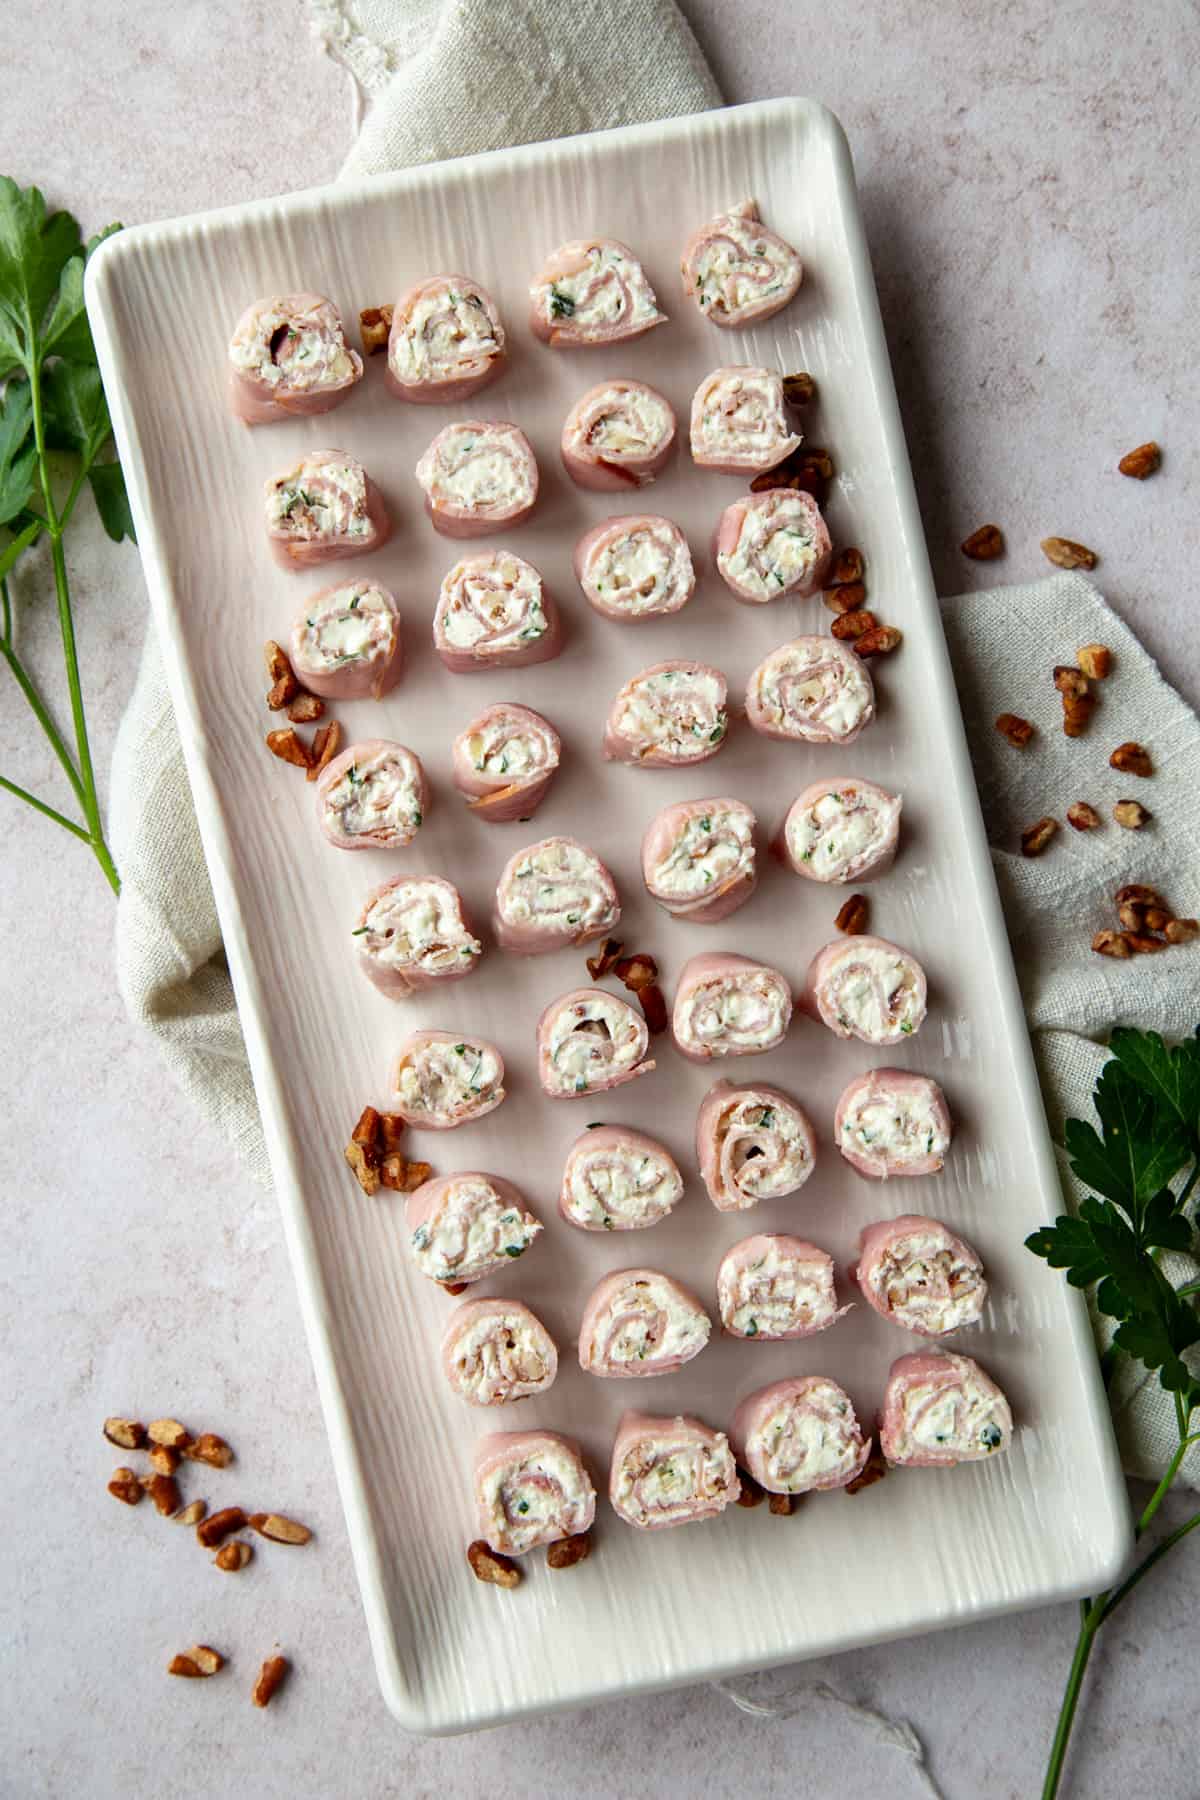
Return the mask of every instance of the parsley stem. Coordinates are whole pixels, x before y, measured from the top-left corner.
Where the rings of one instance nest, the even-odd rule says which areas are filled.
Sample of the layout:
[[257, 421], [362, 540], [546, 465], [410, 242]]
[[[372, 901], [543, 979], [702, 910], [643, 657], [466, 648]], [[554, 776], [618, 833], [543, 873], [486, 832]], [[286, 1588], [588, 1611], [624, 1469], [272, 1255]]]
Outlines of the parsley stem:
[[0, 789], [9, 792], [90, 845], [92, 840], [87, 830], [32, 794], [27, 790], [0, 775]]
[[1140, 1538], [1148, 1527], [1171, 1486], [1188, 1449], [1200, 1439], [1200, 1434], [1186, 1435], [1186, 1423], [1183, 1428], [1180, 1442], [1159, 1484], [1143, 1512], [1135, 1530], [1135, 1538]]
[[1042, 1800], [1054, 1800], [1061, 1779], [1067, 1747], [1077, 1708], [1085, 1673], [1101, 1618], [1099, 1601], [1084, 1601], [1080, 1602], [1081, 1624], [1052, 1744], [1042, 1791]]
[[67, 747], [45, 704], [12, 643], [12, 622], [10, 598], [7, 581], [0, 578], [0, 597], [3, 603], [3, 630], [0, 636], [0, 651], [64, 770], [81, 806], [84, 802], [83, 786]]
[[1131, 1573], [1121, 1585], [1108, 1596], [1099, 1597], [1104, 1601], [1100, 1622], [1104, 1622], [1127, 1595], [1161, 1558], [1167, 1554], [1174, 1546], [1200, 1524], [1200, 1511], [1183, 1522], [1157, 1544], [1147, 1556]]

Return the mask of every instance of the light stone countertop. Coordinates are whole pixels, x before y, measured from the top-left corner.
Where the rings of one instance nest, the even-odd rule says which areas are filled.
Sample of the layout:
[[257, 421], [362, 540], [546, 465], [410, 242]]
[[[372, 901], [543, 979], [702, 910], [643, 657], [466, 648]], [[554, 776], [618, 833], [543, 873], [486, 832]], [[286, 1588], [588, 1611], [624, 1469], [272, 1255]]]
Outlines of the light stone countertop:
[[[1, 1593], [0, 1794], [142, 1797], [177, 1783], [198, 1800], [323, 1796], [598, 1796], [912, 1794], [928, 1791], [903, 1758], [842, 1709], [809, 1698], [788, 1721], [752, 1720], [705, 1688], [607, 1706], [475, 1739], [413, 1741], [392, 1725], [378, 1694], [276, 1208], [242, 1176], [222, 1142], [196, 1120], [124, 1013], [112, 979], [112, 900], [83, 849], [0, 795], [0, 1015], [10, 1044], [0, 1085], [0, 1178], [9, 1224], [0, 1282], [10, 1472], [0, 1502], [8, 1574]], [[1196, 20], [1192, 6], [905, 0], [850, 9], [799, 0], [683, 0], [730, 100], [810, 92], [832, 105], [849, 132], [935, 572], [943, 593], [1043, 572], [1037, 540], [1052, 532], [1089, 542], [1104, 558], [1095, 578], [1185, 694], [1200, 696], [1200, 642], [1195, 625], [1197, 386]], [[320, 182], [334, 176], [353, 129], [346, 77], [311, 44], [294, 0], [219, 0], [161, 11], [129, 0], [8, 0], [0, 168], [97, 225], [167, 216]], [[1021, 1800], [1037, 1791], [1077, 1622], [1065, 1606], [849, 1655], [794, 1671], [914, 1724], [949, 1800]], [[1091, 1799], [1195, 1796], [1195, 1643], [1200, 1553], [1187, 1547], [1138, 1591], [1095, 1658], [1066, 1793]], [[98, 1426], [108, 1412], [179, 1415], [223, 1432], [236, 1444], [246, 1486], [315, 1526], [312, 1549], [263, 1553], [246, 1576], [225, 1581], [147, 1506], [128, 1513], [102, 1491], [116, 1461]], [[146, 603], [133, 551], [111, 547], [89, 520], [69, 549], [94, 752], [104, 770], [140, 652]], [[53, 799], [60, 795], [49, 751], [7, 686], [0, 689], [0, 770]], [[52, 693], [62, 693], [49, 582], [23, 620], [23, 645]], [[235, 1666], [216, 1682], [183, 1685], [162, 1674], [170, 1653], [200, 1639], [231, 1650]], [[291, 1689], [264, 1715], [249, 1707], [252, 1674], [277, 1641], [296, 1663]], [[987, 518], [1004, 526], [1011, 549], [1000, 565], [966, 564], [955, 546]], [[1165, 445], [1164, 471], [1144, 487], [1114, 475], [1116, 457], [1149, 436]]]

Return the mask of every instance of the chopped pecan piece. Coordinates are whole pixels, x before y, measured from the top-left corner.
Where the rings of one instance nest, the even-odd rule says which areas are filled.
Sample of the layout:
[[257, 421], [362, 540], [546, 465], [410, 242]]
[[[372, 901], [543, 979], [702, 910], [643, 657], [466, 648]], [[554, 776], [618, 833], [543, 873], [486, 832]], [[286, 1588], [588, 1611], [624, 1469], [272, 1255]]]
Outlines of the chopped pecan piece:
[[152, 1500], [159, 1514], [168, 1517], [178, 1512], [181, 1504], [181, 1498], [178, 1486], [173, 1476], [156, 1472], [151, 1475], [142, 1477], [142, 1485]]
[[175, 1654], [166, 1671], [171, 1675], [189, 1678], [205, 1678], [217, 1673], [225, 1664], [225, 1657], [209, 1645], [195, 1645], [187, 1653]]
[[554, 1570], [568, 1568], [581, 1562], [589, 1556], [592, 1545], [590, 1533], [586, 1531], [551, 1543], [547, 1548], [546, 1559], [547, 1566]]
[[123, 1466], [115, 1469], [107, 1485], [107, 1491], [124, 1503], [130, 1506], [137, 1505], [140, 1501], [144, 1490], [136, 1472]]
[[149, 1452], [149, 1461], [154, 1469], [164, 1475], [174, 1475], [178, 1468], [181, 1458], [181, 1451], [167, 1445], [153, 1444]]
[[196, 1499], [183, 1507], [174, 1517], [173, 1522], [186, 1526], [195, 1527], [207, 1514], [207, 1502], [202, 1499]]
[[306, 1544], [311, 1540], [312, 1532], [302, 1524], [277, 1513], [256, 1513], [249, 1516], [247, 1524], [261, 1535], [274, 1542], [297, 1546]]
[[827, 587], [831, 588], [851, 583], [860, 583], [863, 579], [865, 565], [862, 553], [857, 547], [848, 547], [837, 552], [834, 557], [828, 578]]
[[1088, 679], [1080, 668], [1070, 665], [1056, 665], [1053, 671], [1053, 680], [1055, 688], [1066, 698], [1074, 698], [1086, 696], [1091, 691]]
[[1131, 900], [1144, 906], [1163, 906], [1164, 902], [1158, 890], [1146, 884], [1128, 883], [1117, 890], [1114, 899], [1118, 907]]
[[1091, 947], [1094, 952], [1111, 958], [1126, 959], [1131, 955], [1130, 947], [1125, 938], [1124, 934], [1110, 929], [1104, 929], [1097, 932], [1092, 939]]
[[1153, 764], [1149, 753], [1145, 747], [1134, 741], [1126, 741], [1115, 748], [1109, 756], [1109, 765], [1120, 772], [1133, 774], [1139, 777], [1147, 778], [1153, 775]]
[[386, 1189], [410, 1194], [432, 1177], [432, 1165], [422, 1161], [409, 1161], [398, 1151], [384, 1156], [380, 1165], [380, 1180]]
[[287, 655], [277, 642], [269, 639], [265, 646], [265, 659], [268, 676], [272, 684], [267, 697], [267, 704], [270, 710], [278, 711], [290, 702], [299, 690], [299, 685]]
[[1151, 954], [1165, 950], [1168, 946], [1167, 941], [1163, 938], [1136, 931], [1126, 931], [1122, 933], [1131, 954]]
[[380, 1136], [381, 1147], [387, 1154], [401, 1150], [407, 1129], [407, 1122], [400, 1114], [379, 1114], [381, 1131]]
[[779, 465], [756, 476], [750, 482], [751, 492], [760, 492], [781, 488], [805, 491], [822, 504], [827, 496], [828, 486], [835, 472], [832, 459], [826, 450], [814, 447], [795, 450]]
[[1022, 749], [1027, 746], [1034, 734], [1035, 728], [1032, 723], [1018, 715], [1006, 712], [998, 716], [995, 721], [995, 727], [1007, 740], [1013, 746]]
[[1152, 440], [1139, 446], [1122, 457], [1117, 465], [1119, 472], [1126, 476], [1143, 481], [1160, 467], [1161, 460], [1161, 451], [1157, 443]]
[[637, 953], [617, 960], [613, 966], [613, 972], [631, 992], [639, 993], [658, 981], [658, 967], [654, 957], [645, 953]]
[[268, 732], [265, 739], [266, 745], [273, 755], [285, 762], [309, 771], [312, 767], [312, 758], [310, 750], [299, 737], [295, 730], [289, 727]]
[[1095, 808], [1086, 802], [1078, 801], [1067, 807], [1066, 816], [1069, 824], [1077, 831], [1094, 830], [1102, 824], [1101, 817]]
[[1151, 813], [1140, 803], [1131, 799], [1123, 799], [1114, 804], [1113, 815], [1116, 822], [1126, 830], [1140, 830], [1152, 819]]
[[993, 560], [1002, 555], [1005, 547], [1001, 529], [992, 522], [981, 526], [971, 533], [961, 544], [961, 552], [973, 560]]
[[146, 1430], [146, 1434], [151, 1443], [183, 1450], [191, 1440], [190, 1434], [180, 1421], [168, 1418], [151, 1421]]
[[1118, 904], [1117, 913], [1120, 924], [1128, 930], [1139, 931], [1147, 924], [1147, 915], [1146, 908], [1139, 902], [1129, 900]]
[[869, 916], [869, 900], [864, 894], [852, 894], [843, 904], [835, 918], [835, 928], [846, 935], [863, 935], [867, 931]]
[[359, 318], [362, 346], [365, 355], [372, 356], [386, 350], [389, 338], [394, 308], [390, 303], [360, 310]]
[[1095, 553], [1082, 544], [1055, 535], [1041, 541], [1041, 547], [1048, 560], [1057, 567], [1068, 570], [1079, 568], [1093, 569], [1097, 560]]
[[306, 778], [309, 781], [316, 781], [320, 774], [339, 749], [341, 737], [341, 727], [337, 720], [330, 720], [314, 734], [310, 755], [311, 759]]
[[866, 588], [861, 579], [832, 585], [823, 590], [822, 598], [826, 607], [837, 614], [844, 614], [862, 609], [866, 599]]
[[1095, 697], [1090, 693], [1074, 696], [1063, 693], [1063, 730], [1065, 735], [1071, 738], [1082, 736], [1090, 723], [1096, 704]]
[[466, 1291], [469, 1285], [468, 1283], [455, 1283], [451, 1284], [443, 1284], [443, 1290], [448, 1296], [455, 1297]]
[[345, 1148], [344, 1155], [361, 1189], [369, 1196], [377, 1195], [381, 1182], [381, 1159], [376, 1149], [351, 1142]]
[[595, 956], [590, 956], [585, 960], [589, 974], [593, 980], [599, 980], [613, 969], [620, 958], [623, 950], [623, 942], [607, 936], [602, 942]]
[[184, 1447], [183, 1454], [187, 1459], [213, 1467], [225, 1468], [233, 1461], [233, 1451], [229, 1444], [217, 1434], [210, 1432], [202, 1432], [195, 1440]]
[[800, 407], [813, 403], [817, 392], [817, 385], [813, 376], [806, 371], [784, 376], [782, 382], [784, 397], [789, 405]]
[[483, 1539], [472, 1541], [466, 1552], [467, 1560], [477, 1580], [510, 1589], [519, 1585], [522, 1578], [520, 1570], [515, 1562], [508, 1557], [493, 1551]]
[[1173, 915], [1165, 908], [1151, 906], [1144, 909], [1143, 918], [1143, 923], [1146, 930], [1153, 933], [1162, 933], [1173, 919]]
[[874, 613], [865, 609], [859, 609], [840, 614], [833, 619], [831, 629], [832, 635], [840, 640], [857, 640], [878, 628], [878, 621]]
[[204, 1673], [192, 1657], [186, 1654], [176, 1653], [167, 1666], [167, 1672], [170, 1676], [189, 1678], [201, 1678]]
[[244, 1529], [248, 1519], [240, 1506], [230, 1506], [210, 1515], [196, 1527], [197, 1540], [204, 1548], [215, 1548], [235, 1532]]
[[668, 1024], [668, 1013], [665, 997], [660, 987], [655, 983], [638, 991], [638, 998], [650, 1036], [659, 1035], [666, 1031]]
[[140, 1449], [146, 1442], [146, 1428], [140, 1422], [120, 1417], [111, 1417], [105, 1420], [103, 1427], [103, 1435], [111, 1443], [118, 1447], [130, 1450]]
[[290, 1672], [290, 1664], [287, 1658], [280, 1656], [275, 1656], [264, 1661], [252, 1692], [252, 1699], [255, 1707], [266, 1708]]
[[737, 1472], [740, 1486], [736, 1502], [739, 1507], [748, 1508], [758, 1507], [765, 1498], [765, 1491], [750, 1474], [739, 1466]]
[[247, 1566], [252, 1559], [254, 1553], [251, 1545], [242, 1540], [234, 1538], [224, 1543], [217, 1552], [213, 1560], [216, 1567], [224, 1572], [237, 1572]]
[[362, 1111], [351, 1135], [351, 1142], [378, 1147], [381, 1141], [382, 1123], [382, 1115], [372, 1106], [368, 1105]]
[[1200, 933], [1200, 921], [1194, 918], [1175, 918], [1168, 921], [1164, 927], [1164, 935], [1170, 944], [1175, 945], [1194, 940]]
[[311, 723], [322, 717], [325, 710], [325, 703], [320, 697], [305, 690], [298, 693], [288, 706], [287, 717], [294, 723]]
[[791, 1494], [781, 1493], [769, 1493], [768, 1498], [768, 1509], [771, 1514], [779, 1516], [790, 1516], [795, 1509], [797, 1502], [797, 1497]]
[[1022, 854], [1027, 857], [1035, 857], [1043, 853], [1058, 830], [1058, 821], [1052, 817], [1046, 816], [1022, 833], [1021, 838]]
[[861, 1472], [844, 1486], [843, 1493], [852, 1496], [875, 1484], [888, 1474], [888, 1465], [884, 1456], [878, 1446], [874, 1446]]
[[1081, 647], [1077, 652], [1077, 659], [1080, 669], [1089, 679], [1104, 680], [1110, 674], [1112, 666], [1112, 652], [1105, 646], [1095, 642]]
[[892, 653], [897, 649], [902, 641], [902, 633], [898, 628], [884, 625], [875, 627], [856, 640], [854, 647], [859, 656], [864, 658]]

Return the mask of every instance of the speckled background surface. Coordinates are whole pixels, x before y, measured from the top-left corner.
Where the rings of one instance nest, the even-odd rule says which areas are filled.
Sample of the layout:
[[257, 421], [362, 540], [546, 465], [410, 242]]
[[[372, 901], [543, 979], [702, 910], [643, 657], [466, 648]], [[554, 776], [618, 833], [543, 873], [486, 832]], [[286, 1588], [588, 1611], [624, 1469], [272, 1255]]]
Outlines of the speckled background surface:
[[[197, 1123], [121, 1010], [111, 976], [112, 900], [83, 850], [9, 802], [0, 811], [0, 1012], [9, 1042], [0, 1089], [0, 1179], [9, 1225], [0, 1275], [0, 1349], [8, 1408], [9, 1474], [0, 1500], [9, 1574], [1, 1592], [0, 1793], [145, 1795], [177, 1781], [196, 1796], [591, 1795], [922, 1793], [918, 1774], [843, 1710], [810, 1700], [788, 1721], [749, 1720], [707, 1689], [619, 1704], [477, 1739], [419, 1743], [396, 1730], [378, 1697], [274, 1201], [250, 1189], [221, 1142]], [[1197, 397], [1196, 13], [1184, 0], [1145, 7], [889, 3], [846, 12], [804, 0], [683, 0], [730, 100], [811, 91], [838, 111], [851, 138], [935, 572], [944, 592], [1042, 573], [1037, 541], [1051, 531], [1090, 542], [1104, 558], [1096, 578], [1185, 694], [1200, 697], [1200, 642], [1195, 623]], [[95, 225], [165, 216], [320, 182], [335, 174], [352, 132], [346, 77], [317, 52], [290, 0], [215, 0], [159, 14], [129, 0], [65, 0], [56, 10], [9, 0], [0, 167]], [[1067, 1606], [798, 1669], [915, 1725], [946, 1796], [1024, 1797], [1036, 1791], [1076, 1625]], [[1195, 1622], [1200, 1565], [1187, 1548], [1131, 1600], [1096, 1659], [1067, 1793], [1194, 1797]], [[319, 1541], [302, 1552], [269, 1548], [242, 1577], [221, 1578], [175, 1526], [109, 1501], [102, 1488], [114, 1461], [97, 1428], [106, 1412], [177, 1413], [236, 1442], [246, 1488], [312, 1523]], [[104, 769], [140, 650], [146, 602], [132, 551], [110, 547], [89, 520], [69, 552], [95, 754]], [[57, 798], [53, 760], [10, 689], [0, 689], [0, 770]], [[23, 647], [53, 693], [61, 691], [49, 583], [35, 581], [23, 621]], [[226, 1648], [234, 1666], [209, 1684], [168, 1682], [164, 1662], [196, 1639]], [[278, 1641], [297, 1664], [291, 1689], [264, 1715], [248, 1704], [253, 1672]], [[1005, 526], [1010, 554], [991, 568], [964, 563], [957, 542], [986, 517]], [[1117, 455], [1151, 435], [1165, 444], [1164, 471], [1144, 488], [1114, 476]], [[234, 1479], [214, 1474], [190, 1487], [219, 1502]]]

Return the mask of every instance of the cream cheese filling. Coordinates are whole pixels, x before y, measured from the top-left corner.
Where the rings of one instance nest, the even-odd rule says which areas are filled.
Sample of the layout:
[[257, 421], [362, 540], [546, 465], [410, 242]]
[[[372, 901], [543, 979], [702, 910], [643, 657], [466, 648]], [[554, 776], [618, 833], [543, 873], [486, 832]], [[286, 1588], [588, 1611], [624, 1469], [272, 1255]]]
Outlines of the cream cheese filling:
[[364, 948], [386, 966], [403, 969], [416, 965], [429, 973], [442, 974], [482, 955], [482, 944], [465, 930], [455, 894], [438, 883], [415, 881], [398, 890], [389, 890], [376, 897], [365, 913], [360, 931]]
[[727, 730], [727, 714], [722, 702], [722, 684], [714, 674], [670, 669], [635, 679], [621, 697], [614, 722], [617, 733], [634, 741], [673, 754], [693, 756], [701, 746], [720, 742]]
[[953, 1384], [942, 1380], [915, 1381], [904, 1386], [900, 1396], [900, 1447], [907, 1451], [916, 1450], [954, 1454], [961, 1460], [982, 1459], [1004, 1446], [1008, 1433], [1007, 1405], [1003, 1397], [987, 1390], [970, 1369], [965, 1369]]
[[584, 1364], [636, 1369], [646, 1363], [690, 1358], [706, 1345], [712, 1329], [708, 1315], [666, 1280], [640, 1276], [623, 1285], [610, 1298], [603, 1314], [595, 1321], [584, 1351]]
[[754, 871], [753, 817], [748, 808], [717, 805], [687, 817], [667, 852], [652, 869], [652, 887], [665, 898], [691, 899], [729, 887], [734, 881], [749, 877]]
[[670, 408], [658, 395], [643, 387], [613, 386], [590, 396], [588, 411], [580, 423], [580, 434], [589, 449], [607, 460], [626, 458], [643, 459], [658, 452], [673, 430], [673, 420]]
[[833, 1271], [827, 1259], [804, 1259], [782, 1251], [773, 1239], [766, 1250], [749, 1261], [728, 1257], [719, 1268], [717, 1287], [720, 1316], [725, 1327], [743, 1337], [779, 1338], [800, 1326], [817, 1329], [832, 1322], [838, 1314]]
[[781, 461], [802, 439], [790, 431], [784, 408], [782, 381], [779, 375], [765, 369], [745, 368], [720, 372], [703, 384], [696, 397], [691, 424], [692, 450], [697, 457], [705, 455], [742, 459], [764, 468]]
[[636, 325], [659, 318], [656, 297], [639, 263], [606, 245], [589, 245], [584, 265], [576, 272], [560, 274], [536, 290], [540, 310], [550, 322], [583, 329], [620, 324]]
[[418, 480], [431, 497], [467, 512], [506, 512], [532, 503], [535, 491], [527, 458], [513, 442], [513, 433], [500, 428], [474, 427], [465, 424], [449, 428], [421, 459], [417, 469]]
[[451, 1359], [456, 1385], [483, 1406], [504, 1403], [538, 1391], [545, 1383], [550, 1370], [544, 1331], [528, 1319], [523, 1312], [515, 1311], [478, 1317], [455, 1336]]
[[301, 463], [295, 471], [274, 484], [268, 497], [267, 518], [271, 528], [285, 529], [300, 537], [364, 537], [370, 531], [365, 472], [359, 464]]
[[816, 564], [817, 552], [810, 514], [800, 501], [783, 492], [771, 505], [746, 505], [733, 549], [718, 552], [719, 566], [737, 585], [766, 601], [808, 577]]
[[572, 1155], [567, 1181], [568, 1212], [575, 1222], [588, 1227], [607, 1229], [649, 1226], [667, 1215], [682, 1196], [683, 1184], [679, 1170], [662, 1155], [633, 1148], [601, 1147], [591, 1151], [586, 1145]]
[[309, 610], [295, 640], [295, 661], [302, 670], [323, 674], [360, 660], [386, 660], [393, 653], [397, 632], [397, 615], [379, 588], [360, 584], [338, 588]]
[[935, 1100], [928, 1091], [868, 1090], [841, 1119], [840, 1136], [842, 1146], [865, 1157], [882, 1158], [897, 1164], [933, 1157], [944, 1158], [950, 1144], [950, 1133], [943, 1122]]
[[830, 789], [800, 813], [790, 816], [785, 830], [791, 860], [811, 865], [813, 873], [823, 879], [837, 880], [848, 866], [875, 859], [893, 834], [902, 802], [890, 796], [883, 798], [862, 788]]
[[615, 1505], [628, 1516], [649, 1522], [687, 1518], [721, 1505], [730, 1492], [736, 1473], [727, 1439], [720, 1432], [713, 1443], [692, 1439], [656, 1438], [650, 1434], [634, 1442], [624, 1454], [616, 1472], [612, 1496]]
[[695, 294], [701, 306], [717, 306], [719, 310], [733, 314], [781, 292], [794, 278], [799, 259], [795, 252], [774, 237], [763, 235], [761, 221], [730, 212], [715, 219], [710, 229], [714, 234], [697, 253], [692, 265]]
[[408, 844], [422, 824], [420, 770], [415, 758], [398, 750], [380, 751], [350, 765], [340, 779], [325, 792], [322, 812], [327, 825], [346, 837], [382, 834], [401, 844]]
[[464, 1114], [469, 1116], [494, 1098], [501, 1083], [501, 1064], [496, 1052], [490, 1047], [467, 1039], [451, 1042], [436, 1039], [420, 1041], [397, 1066], [395, 1084], [398, 1097], [406, 1112], [431, 1116]]
[[589, 850], [561, 839], [549, 839], [525, 851], [507, 879], [502, 879], [497, 891], [498, 916], [513, 927], [532, 923], [559, 931], [596, 931], [614, 922], [619, 910], [601, 863]]
[[427, 288], [413, 306], [399, 331], [390, 337], [388, 356], [394, 373], [403, 381], [412, 382], [452, 379], [458, 373], [470, 373], [494, 359], [503, 350], [481, 297], [471, 287], [450, 288], [438, 285]]
[[566, 1446], [550, 1442], [520, 1461], [497, 1465], [482, 1476], [478, 1489], [482, 1512], [489, 1521], [488, 1540], [518, 1556], [554, 1536], [570, 1536], [585, 1528], [591, 1509], [591, 1486], [580, 1463]]
[[890, 948], [864, 945], [854, 940], [846, 946], [831, 972], [824, 978], [828, 986], [828, 1002], [841, 1027], [874, 1042], [895, 1041], [901, 1036], [911, 1035], [921, 1018], [916, 979], [910, 962]]
[[809, 1144], [801, 1123], [792, 1109], [769, 1097], [743, 1094], [728, 1101], [715, 1120], [714, 1139], [724, 1186], [742, 1197], [742, 1205], [748, 1207], [763, 1199], [791, 1192], [806, 1179], [812, 1165]]
[[753, 687], [769, 721], [803, 736], [800, 726], [806, 724], [835, 740], [846, 736], [860, 726], [873, 701], [868, 675], [843, 653], [835, 639], [784, 645], [762, 663], [753, 678]]
[[896, 1323], [933, 1335], [947, 1334], [979, 1320], [988, 1290], [982, 1272], [955, 1253], [942, 1235], [914, 1233], [894, 1240], [878, 1257], [868, 1271], [869, 1287]]
[[494, 555], [481, 563], [466, 559], [455, 566], [444, 579], [437, 617], [445, 642], [457, 649], [472, 649], [484, 643], [494, 646], [531, 642], [543, 636], [548, 628], [542, 581], [532, 566]]
[[507, 1203], [490, 1183], [478, 1177], [457, 1178], [445, 1189], [434, 1212], [412, 1231], [410, 1242], [417, 1265], [425, 1275], [438, 1282], [450, 1283], [481, 1278], [507, 1258], [516, 1259], [528, 1248], [543, 1228], [538, 1220]]
[[[230, 345], [230, 359], [238, 370], [250, 374], [268, 386], [299, 393], [341, 383], [354, 374], [354, 366], [346, 346], [341, 325], [334, 309], [328, 304], [302, 312], [285, 311], [276, 306], [258, 313], [249, 332], [236, 334]], [[280, 333], [283, 341], [274, 343]]]
[[822, 1383], [801, 1397], [784, 1399], [748, 1436], [747, 1451], [760, 1461], [772, 1484], [783, 1491], [803, 1492], [836, 1476], [850, 1476], [860, 1460], [862, 1441], [849, 1401], [833, 1384]]
[[689, 588], [693, 579], [693, 566], [688, 544], [675, 534], [648, 522], [640, 522], [600, 540], [588, 559], [582, 575], [586, 586], [608, 603], [635, 617], [664, 610]]
[[558, 1090], [564, 1093], [585, 1093], [594, 1075], [606, 1080], [638, 1064], [644, 1051], [644, 1038], [632, 1013], [618, 999], [599, 992], [585, 1001], [575, 1001], [558, 1009], [551, 1020], [544, 1052]]
[[790, 996], [783, 980], [768, 971], [756, 970], [706, 978], [677, 1003], [679, 1014], [678, 1035], [688, 1044], [708, 1048], [715, 1055], [726, 1054], [735, 1047], [759, 1050], [770, 1048], [784, 1037], [790, 1015]]

